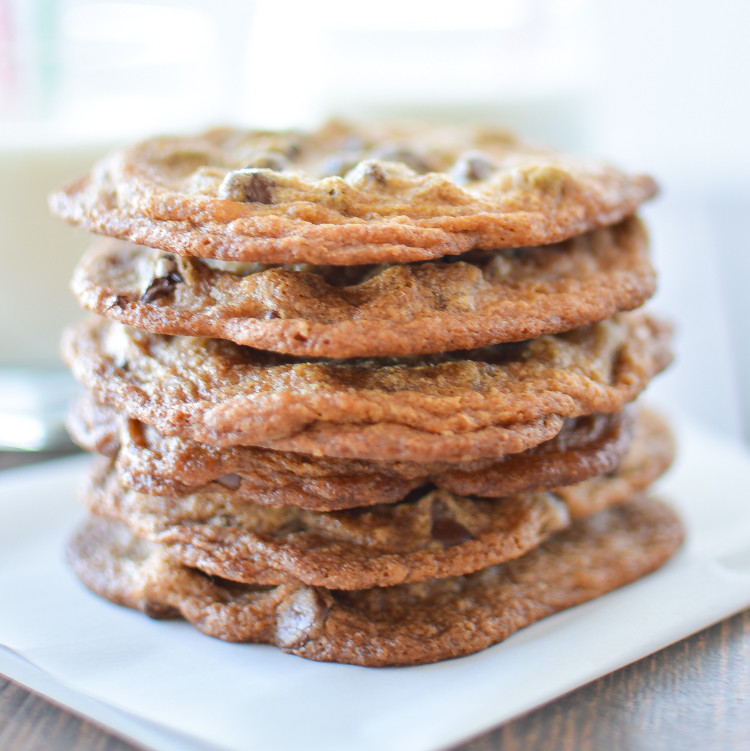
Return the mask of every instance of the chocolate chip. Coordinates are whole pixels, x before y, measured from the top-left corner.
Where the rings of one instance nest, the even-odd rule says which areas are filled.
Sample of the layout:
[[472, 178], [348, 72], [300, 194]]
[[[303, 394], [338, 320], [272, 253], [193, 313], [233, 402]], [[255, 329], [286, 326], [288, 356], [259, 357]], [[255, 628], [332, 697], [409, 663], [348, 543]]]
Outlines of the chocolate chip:
[[149, 304], [160, 298], [171, 295], [178, 284], [185, 283], [176, 261], [173, 256], [167, 255], [163, 255], [158, 258], [154, 266], [154, 277], [140, 297], [141, 302]]
[[144, 291], [140, 298], [141, 302], [148, 304], [154, 303], [157, 299], [171, 295], [176, 285], [184, 280], [178, 275], [171, 275], [155, 278]]
[[383, 168], [378, 163], [370, 163], [365, 170], [365, 174], [370, 178], [374, 180], [379, 184], [383, 186], [387, 185], [387, 176]]
[[278, 319], [282, 318], [278, 311], [274, 310], [269, 310], [264, 316], [266, 320], [271, 320]]
[[351, 170], [347, 173], [346, 178], [347, 182], [355, 185], [373, 181], [378, 185], [384, 187], [388, 181], [388, 176], [383, 166], [376, 161], [368, 160], [360, 162]]
[[[174, 255], [163, 253], [158, 256], [154, 263], [154, 277], [166, 277], [173, 274], [181, 277], [179, 266]], [[184, 281], [182, 277], [179, 281]]]
[[235, 490], [239, 488], [243, 479], [238, 475], [233, 473], [229, 473], [217, 478], [216, 482], [227, 488], [231, 490]]
[[450, 547], [462, 544], [474, 538], [473, 534], [453, 517], [450, 508], [437, 496], [433, 501], [431, 508], [431, 536], [445, 547]]
[[107, 307], [108, 310], [116, 307], [123, 308], [129, 301], [128, 297], [122, 294], [114, 295]]
[[490, 159], [485, 155], [479, 152], [470, 152], [460, 157], [456, 162], [450, 171], [451, 178], [457, 183], [462, 184], [472, 181], [485, 180], [489, 178], [496, 168]]
[[330, 612], [333, 600], [329, 594], [326, 598], [323, 592], [311, 587], [302, 587], [281, 602], [277, 609], [277, 621], [276, 634], [277, 642], [282, 649], [295, 650], [304, 646], [311, 638], [315, 638], [321, 631]]
[[430, 167], [426, 160], [412, 150], [399, 146], [391, 144], [386, 144], [372, 149], [369, 156], [371, 158], [389, 162], [399, 162], [404, 164], [419, 174], [423, 174], [430, 171]]
[[145, 599], [140, 604], [140, 610], [150, 618], [160, 620], [173, 618], [178, 615], [178, 611], [171, 606]]
[[235, 170], [226, 175], [217, 192], [218, 197], [235, 201], [268, 204], [273, 203], [273, 190], [275, 183], [269, 176], [254, 168]]

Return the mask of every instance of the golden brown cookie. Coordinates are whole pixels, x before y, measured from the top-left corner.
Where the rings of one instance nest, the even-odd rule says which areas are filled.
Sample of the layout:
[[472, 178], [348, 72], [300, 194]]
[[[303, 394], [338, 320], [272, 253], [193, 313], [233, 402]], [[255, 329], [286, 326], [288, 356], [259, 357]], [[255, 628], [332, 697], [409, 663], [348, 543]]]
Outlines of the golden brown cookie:
[[[461, 463], [380, 462], [314, 456], [246, 446], [218, 448], [174, 436], [164, 437], [148, 425], [119, 417], [113, 408], [99, 405], [88, 394], [78, 400], [68, 422], [74, 440], [85, 449], [113, 457], [120, 482], [126, 488], [157, 495], [184, 495], [203, 490], [221, 490], [230, 494], [235, 502], [247, 501], [272, 506], [294, 505], [311, 510], [327, 511], [400, 501], [410, 491], [429, 483], [458, 494], [496, 497], [572, 484], [598, 474], [614, 472], [631, 442], [634, 421], [630, 412], [567, 419], [561, 431], [552, 439], [522, 453]], [[662, 434], [669, 432], [657, 416], [644, 410], [639, 416], [637, 433]]]
[[110, 322], [90, 321], [67, 332], [63, 345], [64, 356], [78, 379], [100, 400], [165, 433], [217, 445], [259, 445], [284, 451], [383, 460], [431, 461], [465, 461], [520, 452], [554, 436], [562, 426], [562, 418], [618, 411], [636, 396], [670, 360], [669, 327], [643, 313], [629, 313], [567, 333], [542, 337], [520, 345], [508, 344], [465, 352], [405, 358], [340, 361], [301, 360], [243, 347], [221, 340], [153, 335]]
[[358, 589], [460, 574], [521, 555], [556, 530], [568, 525], [569, 517], [563, 504], [550, 494], [526, 494], [498, 500], [469, 500], [434, 488], [400, 503], [324, 514], [291, 507], [271, 508], [251, 504], [233, 505], [216, 493], [180, 497], [150, 496], [122, 490], [113, 475], [95, 478], [102, 486], [90, 488], [85, 500], [94, 513], [123, 521], [138, 535], [163, 545], [175, 559], [209, 573], [233, 580], [277, 585], [291, 577], [307, 583], [338, 589]]
[[156, 333], [216, 337], [262, 349], [302, 356], [350, 357], [416, 354], [472, 348], [501, 342], [525, 340], [578, 327], [642, 305], [654, 291], [655, 276], [648, 258], [646, 233], [639, 221], [631, 218], [613, 227], [601, 228], [555, 245], [503, 251], [473, 251], [451, 259], [417, 264], [341, 267], [247, 265], [239, 270], [214, 269], [201, 260], [183, 258], [113, 240], [102, 241], [80, 262], [72, 286], [82, 305], [99, 314]]
[[291, 507], [274, 508], [237, 500], [225, 489], [217, 488], [179, 497], [147, 495], [123, 489], [106, 459], [93, 474], [85, 499], [92, 512], [125, 521], [137, 535], [164, 545], [178, 561], [229, 579], [275, 585], [292, 577], [305, 583], [336, 589], [360, 589], [463, 574], [522, 555], [553, 532], [568, 525], [570, 520], [624, 501], [646, 488], [670, 466], [672, 444], [664, 424], [654, 434], [642, 429], [619, 469], [610, 476], [593, 477], [575, 486], [556, 489], [554, 493], [528, 493], [489, 499], [465, 497], [431, 486], [423, 486], [399, 503], [323, 513]]
[[631, 176], [598, 161], [555, 153], [524, 145], [504, 132], [485, 129], [329, 125], [310, 133], [278, 133], [217, 129], [194, 137], [156, 138], [117, 152], [96, 166], [89, 175], [72, 182], [50, 197], [51, 209], [60, 217], [93, 231], [184, 255], [270, 263], [355, 264], [416, 261], [463, 253], [473, 248], [490, 249], [549, 244], [622, 220], [657, 191], [652, 179], [643, 175]]
[[292, 581], [273, 587], [228, 582], [176, 563], [162, 547], [134, 537], [125, 525], [96, 517], [78, 532], [69, 548], [69, 559], [83, 583], [103, 597], [159, 618], [183, 616], [204, 633], [226, 640], [264, 642], [309, 659], [373, 666], [421, 664], [470, 654], [503, 640], [515, 631], [546, 616], [594, 598], [644, 576], [665, 563], [682, 542], [683, 529], [675, 513], [662, 503], [640, 498], [577, 522], [573, 527], [556, 534], [525, 556], [462, 576], [367, 590], [339, 591], [306, 586]]

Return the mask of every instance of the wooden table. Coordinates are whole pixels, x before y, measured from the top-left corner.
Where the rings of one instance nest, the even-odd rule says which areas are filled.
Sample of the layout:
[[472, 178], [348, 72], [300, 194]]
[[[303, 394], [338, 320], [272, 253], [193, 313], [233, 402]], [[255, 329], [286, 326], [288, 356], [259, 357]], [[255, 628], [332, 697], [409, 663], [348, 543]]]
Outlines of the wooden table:
[[[750, 609], [617, 672], [600, 679], [544, 707], [460, 747], [461, 751], [519, 751], [527, 749], [552, 749], [556, 751], [616, 751], [620, 749], [658, 751], [693, 749], [716, 751], [744, 751], [750, 747]], [[135, 747], [0, 676], [0, 750], [9, 751], [131, 751]], [[56, 455], [0, 453], [0, 469], [49, 458]]]

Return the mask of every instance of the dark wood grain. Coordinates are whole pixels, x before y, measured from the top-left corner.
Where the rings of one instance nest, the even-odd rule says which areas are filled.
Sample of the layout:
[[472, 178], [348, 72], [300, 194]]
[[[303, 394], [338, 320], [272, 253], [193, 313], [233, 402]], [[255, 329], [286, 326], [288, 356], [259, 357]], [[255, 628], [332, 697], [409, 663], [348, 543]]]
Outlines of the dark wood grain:
[[553, 749], [561, 751], [629, 751], [633, 750], [672, 751], [679, 749], [709, 749], [713, 751], [738, 751], [750, 747], [750, 610], [736, 616], [623, 669], [598, 680], [481, 738], [462, 746], [462, 751], [516, 751], [530, 749]]
[[131, 751], [134, 747], [118, 739], [91, 723], [83, 720], [56, 706], [12, 682], [0, 677], [0, 748], [4, 751], [119, 751]]
[[[458, 747], [463, 751], [524, 751], [531, 749], [562, 751], [672, 751], [676, 749], [710, 749], [714, 751], [744, 751], [750, 747], [750, 611], [745, 612], [582, 688], [499, 729]], [[0, 750], [5, 751], [127, 751], [137, 748], [0, 676]], [[36, 461], [50, 455], [0, 453], [0, 468]]]

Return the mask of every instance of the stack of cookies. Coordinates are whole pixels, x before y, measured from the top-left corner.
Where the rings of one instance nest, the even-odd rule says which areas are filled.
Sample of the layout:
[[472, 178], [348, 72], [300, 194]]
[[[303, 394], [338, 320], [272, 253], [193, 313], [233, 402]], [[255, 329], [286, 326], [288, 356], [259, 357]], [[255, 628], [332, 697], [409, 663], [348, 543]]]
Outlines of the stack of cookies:
[[642, 494], [672, 461], [672, 442], [662, 421], [630, 404], [670, 359], [669, 326], [638, 309], [655, 290], [647, 236], [634, 211], [656, 192], [651, 178], [626, 174], [604, 164], [532, 148], [497, 130], [329, 124], [312, 133], [215, 130], [193, 137], [154, 139], [116, 153], [51, 197], [54, 212], [103, 236], [79, 264], [72, 285], [82, 305], [99, 315], [65, 334], [63, 355], [86, 390], [70, 421], [78, 443], [99, 454], [84, 494], [93, 515], [71, 542], [69, 556], [77, 575], [97, 594], [157, 617], [184, 617], [209, 635], [236, 641], [266, 642], [303, 657], [368, 665], [418, 664], [469, 654], [499, 641], [526, 624], [637, 579], [664, 563], [681, 543], [682, 529], [672, 510]]

